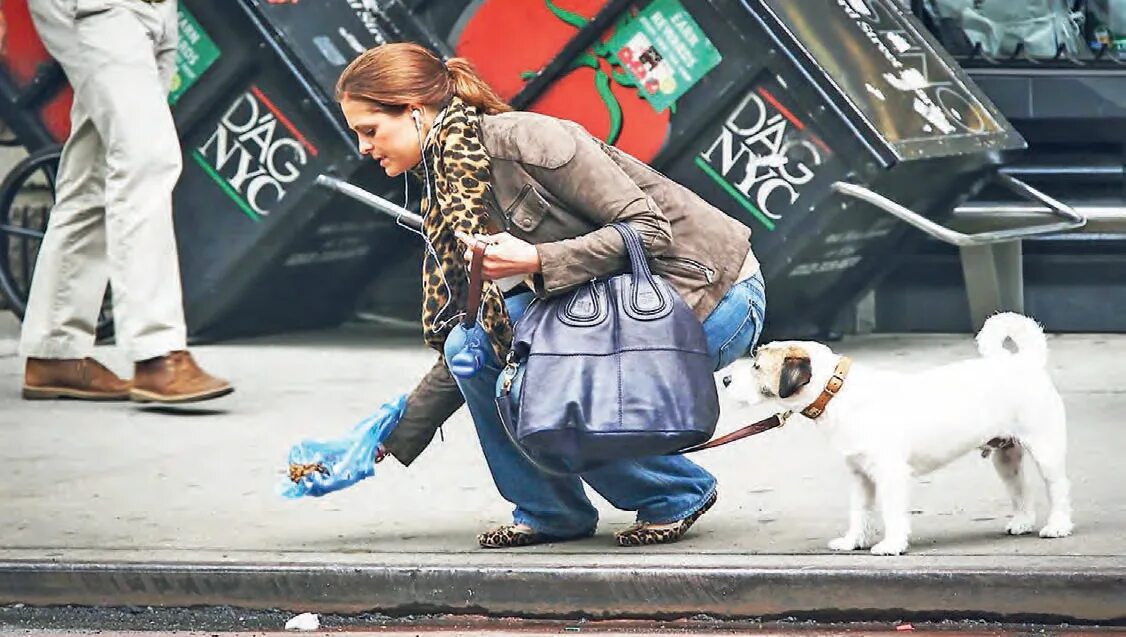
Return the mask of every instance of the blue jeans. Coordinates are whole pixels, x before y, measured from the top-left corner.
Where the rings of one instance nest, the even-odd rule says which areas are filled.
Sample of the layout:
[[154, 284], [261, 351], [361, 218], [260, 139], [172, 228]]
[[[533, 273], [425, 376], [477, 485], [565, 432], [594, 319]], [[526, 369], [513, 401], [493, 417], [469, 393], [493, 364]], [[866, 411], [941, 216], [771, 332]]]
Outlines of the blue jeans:
[[[717, 487], [714, 476], [683, 456], [661, 456], [619, 461], [579, 475], [562, 477], [546, 474], [531, 465], [513, 445], [499, 420], [494, 402], [501, 365], [492, 355], [482, 369], [469, 378], [455, 378], [464, 396], [489, 468], [501, 496], [514, 505], [513, 521], [542, 533], [562, 538], [584, 535], [596, 527], [599, 515], [582, 488], [584, 481], [618, 509], [637, 512], [638, 520], [654, 523], [674, 522], [693, 514], [709, 500]], [[717, 371], [752, 349], [760, 336], [765, 309], [765, 292], [761, 276], [757, 275], [732, 287], [702, 324]], [[510, 319], [517, 321], [533, 298], [529, 293], [506, 299]], [[464, 333], [456, 330], [445, 344], [446, 359], [450, 359], [464, 345]]]

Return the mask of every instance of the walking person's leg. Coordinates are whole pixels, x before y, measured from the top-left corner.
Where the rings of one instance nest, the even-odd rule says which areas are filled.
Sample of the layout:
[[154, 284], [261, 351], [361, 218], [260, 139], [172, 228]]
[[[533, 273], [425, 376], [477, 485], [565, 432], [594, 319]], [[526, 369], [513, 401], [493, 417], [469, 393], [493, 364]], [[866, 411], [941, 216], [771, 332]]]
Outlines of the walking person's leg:
[[[107, 244], [113, 287], [117, 338], [132, 360], [139, 361], [186, 348], [186, 333], [181, 302], [179, 269], [172, 220], [172, 193], [180, 174], [181, 163], [179, 142], [157, 65], [153, 39], [162, 37], [161, 24], [155, 19], [146, 20], [125, 6], [113, 6], [109, 10], [76, 19], [76, 33], [86, 61], [76, 93], [84, 100], [105, 144], [108, 169], [106, 183]], [[149, 10], [148, 3], [135, 3]]]
[[106, 240], [114, 302], [115, 332], [119, 343], [136, 365], [131, 395], [137, 401], [183, 402], [213, 398], [231, 392], [231, 385], [202, 371], [187, 351], [179, 267], [172, 217], [172, 193], [181, 169], [180, 145], [167, 101], [167, 84], [158, 65], [158, 57], [166, 57], [175, 45], [176, 30], [175, 3], [108, 2], [96, 11], [75, 14], [74, 27], [80, 54], [69, 62], [61, 60], [105, 147], [107, 168], [105, 184]]
[[[71, 110], [71, 133], [64, 146], [56, 179], [55, 203], [51, 211], [45, 236], [40, 246], [21, 334], [20, 354], [28, 358], [22, 395], [27, 399], [68, 398], [99, 400], [128, 399], [129, 384], [89, 357], [93, 349], [97, 319], [109, 278], [105, 238], [105, 151], [100, 137], [81, 100], [76, 97]], [[29, 7], [36, 27], [45, 45], [55, 58], [70, 60], [77, 55], [73, 16], [59, 0], [31, 0]]]

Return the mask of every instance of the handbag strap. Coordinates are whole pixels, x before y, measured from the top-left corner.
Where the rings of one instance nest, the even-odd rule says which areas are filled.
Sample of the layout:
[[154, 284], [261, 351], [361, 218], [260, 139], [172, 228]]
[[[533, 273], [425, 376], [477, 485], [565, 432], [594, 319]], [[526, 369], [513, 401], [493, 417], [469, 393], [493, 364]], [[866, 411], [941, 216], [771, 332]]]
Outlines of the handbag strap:
[[477, 239], [472, 247], [472, 257], [469, 275], [469, 288], [466, 303], [465, 313], [460, 323], [466, 328], [470, 328], [477, 322], [483, 291], [483, 275], [482, 271], [484, 254], [489, 243], [482, 239]]

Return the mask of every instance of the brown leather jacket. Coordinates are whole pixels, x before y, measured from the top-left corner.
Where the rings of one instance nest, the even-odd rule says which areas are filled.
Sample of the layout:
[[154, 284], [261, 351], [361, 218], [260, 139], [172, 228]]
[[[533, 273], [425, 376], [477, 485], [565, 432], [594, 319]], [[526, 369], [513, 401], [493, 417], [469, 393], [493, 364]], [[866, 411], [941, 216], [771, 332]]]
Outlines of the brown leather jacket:
[[[533, 278], [537, 295], [548, 296], [566, 291], [597, 277], [624, 271], [628, 266], [624, 245], [617, 231], [606, 226], [615, 221], [627, 222], [639, 232], [649, 255], [652, 269], [672, 285], [702, 321], [733, 285], [750, 251], [750, 230], [703, 200], [699, 196], [627, 154], [592, 137], [579, 124], [529, 112], [513, 112], [481, 118], [482, 140], [492, 160], [492, 190], [497, 207], [489, 211], [496, 225], [537, 247], [543, 270]], [[436, 431], [463, 403], [464, 399], [441, 358], [409, 395], [405, 414], [384, 447], [403, 464], [410, 464], [431, 441]]]

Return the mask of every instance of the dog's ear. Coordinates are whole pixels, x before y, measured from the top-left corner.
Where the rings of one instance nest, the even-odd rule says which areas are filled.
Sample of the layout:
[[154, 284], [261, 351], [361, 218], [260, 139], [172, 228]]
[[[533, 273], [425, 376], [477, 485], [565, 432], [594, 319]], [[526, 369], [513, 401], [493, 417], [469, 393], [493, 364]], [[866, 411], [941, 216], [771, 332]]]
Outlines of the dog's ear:
[[784, 359], [780, 374], [779, 393], [779, 398], [788, 398], [810, 382], [812, 377], [811, 359], [807, 356], [789, 356]]

